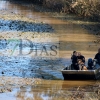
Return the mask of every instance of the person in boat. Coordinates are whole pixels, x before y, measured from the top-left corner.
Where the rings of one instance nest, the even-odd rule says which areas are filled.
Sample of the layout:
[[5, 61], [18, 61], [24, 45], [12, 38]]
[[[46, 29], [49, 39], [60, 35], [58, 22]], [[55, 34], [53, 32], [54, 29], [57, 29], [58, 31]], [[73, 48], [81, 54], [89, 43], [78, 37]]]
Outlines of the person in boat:
[[78, 53], [78, 57], [77, 55], [78, 61], [79, 70], [87, 70], [87, 67], [85, 65], [85, 58], [79, 51]]
[[94, 59], [95, 59], [97, 64], [100, 65], [100, 49], [99, 47], [98, 52], [95, 56]]
[[92, 70], [94, 66], [94, 61], [96, 61], [91, 58], [89, 58], [88, 61], [88, 69]]
[[73, 51], [73, 54], [71, 58], [72, 62], [72, 65], [75, 70], [79, 70], [78, 62], [77, 53], [76, 51]]
[[80, 59], [85, 65], [85, 58], [79, 51], [78, 53], [78, 57], [77, 55], [79, 61]]

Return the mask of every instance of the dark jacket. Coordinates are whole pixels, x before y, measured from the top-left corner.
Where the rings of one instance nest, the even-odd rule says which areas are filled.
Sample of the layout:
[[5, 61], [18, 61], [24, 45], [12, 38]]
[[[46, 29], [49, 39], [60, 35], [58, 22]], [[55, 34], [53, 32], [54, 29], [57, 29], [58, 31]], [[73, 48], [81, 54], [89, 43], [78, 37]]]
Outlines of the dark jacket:
[[78, 64], [77, 60], [78, 62], [77, 56], [74, 55], [70, 58], [72, 59], [72, 64], [75, 70], [79, 70]]
[[98, 53], [96, 54], [94, 59], [96, 59], [98, 64], [100, 65], [100, 53]]
[[72, 63], [74, 64], [79, 63], [77, 61], [77, 59], [78, 61], [77, 56], [73, 55], [72, 58]]

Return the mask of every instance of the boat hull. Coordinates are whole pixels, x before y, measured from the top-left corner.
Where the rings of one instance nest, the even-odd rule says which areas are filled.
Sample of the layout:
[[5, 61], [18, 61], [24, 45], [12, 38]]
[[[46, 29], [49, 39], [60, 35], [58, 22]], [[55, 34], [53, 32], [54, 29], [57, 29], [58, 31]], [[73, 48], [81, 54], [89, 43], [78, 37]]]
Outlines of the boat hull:
[[64, 69], [61, 71], [64, 78], [64, 80], [99, 80], [100, 78], [100, 68], [93, 70], [64, 70]]

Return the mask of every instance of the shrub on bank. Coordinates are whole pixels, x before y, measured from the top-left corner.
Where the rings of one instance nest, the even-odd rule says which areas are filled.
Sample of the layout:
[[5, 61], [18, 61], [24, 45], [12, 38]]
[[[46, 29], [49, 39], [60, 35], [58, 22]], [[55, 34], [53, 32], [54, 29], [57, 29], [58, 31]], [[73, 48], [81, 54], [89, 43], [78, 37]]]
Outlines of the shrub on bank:
[[[95, 2], [91, 0], [92, 1], [90, 1], [86, 0], [88, 1], [83, 1], [75, 2], [72, 4], [71, 5], [71, 12], [72, 12], [80, 16], [82, 16], [90, 19], [95, 21], [99, 21], [100, 15], [100, 2], [99, 1], [95, 1]], [[74, 5], [76, 6], [73, 6]]]
[[64, 0], [44, 0], [43, 2], [43, 6], [44, 6], [51, 9], [51, 10], [60, 12], [61, 11], [63, 6], [64, 6]]
[[[51, 9], [53, 11], [61, 12], [66, 13], [70, 13], [75, 14], [79, 16], [83, 16], [81, 17], [86, 18], [93, 20], [91, 21], [100, 21], [100, 1], [98, 0], [30, 0], [27, 2], [41, 4], [47, 8]], [[9, 0], [12, 1], [17, 1], [15, 0]], [[24, 1], [28, 1], [26, 0], [21, 0]]]
[[98, 0], [73, 0], [75, 1], [71, 0], [43, 0], [43, 4], [44, 6], [56, 11], [60, 12], [69, 13], [77, 14], [77, 15], [85, 17], [95, 21], [99, 21], [100, 17], [100, 1]]

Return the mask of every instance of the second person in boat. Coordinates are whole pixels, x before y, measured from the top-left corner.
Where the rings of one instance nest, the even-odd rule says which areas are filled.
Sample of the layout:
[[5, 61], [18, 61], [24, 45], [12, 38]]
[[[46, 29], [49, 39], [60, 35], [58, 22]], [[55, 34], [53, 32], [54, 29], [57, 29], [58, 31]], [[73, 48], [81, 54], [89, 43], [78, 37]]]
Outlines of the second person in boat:
[[79, 70], [78, 61], [77, 52], [75, 51], [73, 51], [73, 54], [71, 58], [72, 62], [72, 65], [75, 70]]

